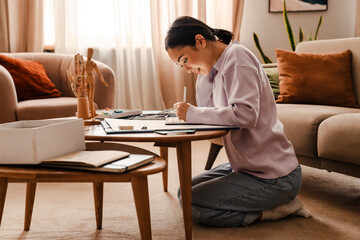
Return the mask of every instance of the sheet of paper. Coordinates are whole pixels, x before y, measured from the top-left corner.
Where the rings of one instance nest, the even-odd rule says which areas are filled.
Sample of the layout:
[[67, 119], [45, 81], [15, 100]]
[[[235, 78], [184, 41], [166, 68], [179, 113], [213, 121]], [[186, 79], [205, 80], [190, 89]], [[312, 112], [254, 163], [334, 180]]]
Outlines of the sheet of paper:
[[128, 131], [128, 127], [131, 127], [134, 132], [138, 132], [142, 130], [168, 130], [193, 129], [200, 130], [223, 129], [235, 129], [238, 127], [230, 126], [212, 125], [196, 124], [174, 125], [165, 125], [165, 120], [138, 120], [118, 119], [106, 119], [106, 121], [111, 127], [114, 131], [122, 131], [119, 129], [123, 128], [127, 128], [127, 132]]
[[167, 117], [165, 120], [165, 124], [168, 125], [178, 125], [189, 124], [183, 120], [180, 120], [177, 116], [175, 117]]

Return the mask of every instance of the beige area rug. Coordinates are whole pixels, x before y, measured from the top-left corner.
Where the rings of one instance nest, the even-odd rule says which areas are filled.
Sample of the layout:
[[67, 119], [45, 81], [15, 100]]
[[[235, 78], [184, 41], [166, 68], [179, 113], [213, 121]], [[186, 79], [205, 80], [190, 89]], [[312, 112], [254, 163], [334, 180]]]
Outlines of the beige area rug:
[[[39, 183], [37, 189], [30, 231], [23, 231], [25, 195], [25, 183], [10, 183], [8, 189], [2, 223], [0, 227], [0, 239], [32, 239], [36, 240], [65, 239], [77, 240], [88, 239], [140, 239], [139, 231], [131, 187], [129, 183], [106, 183], [104, 189], [104, 199], [103, 230], [96, 230], [95, 214], [93, 204], [92, 187], [91, 183]], [[305, 219], [297, 217], [289, 217], [278, 221], [260, 222], [249, 227], [227, 228], [214, 228], [193, 224], [193, 239], [218, 239], [222, 240], [243, 239], [251, 240], [272, 239], [276, 240], [283, 239], [337, 239], [360, 239], [360, 179], [303, 166], [303, 184], [299, 197], [313, 214], [312, 219]], [[184, 239], [184, 234], [182, 213], [176, 197], [176, 192], [179, 185], [175, 149], [169, 149], [169, 191], [165, 194], [162, 189], [162, 180], [160, 174], [149, 177], [150, 202], [153, 239], [167, 240]], [[193, 175], [203, 172], [210, 143], [206, 141], [192, 143], [193, 157]], [[217, 165], [227, 160], [223, 149], [215, 163]], [[158, 149], [149, 144], [137, 144], [158, 153]]]

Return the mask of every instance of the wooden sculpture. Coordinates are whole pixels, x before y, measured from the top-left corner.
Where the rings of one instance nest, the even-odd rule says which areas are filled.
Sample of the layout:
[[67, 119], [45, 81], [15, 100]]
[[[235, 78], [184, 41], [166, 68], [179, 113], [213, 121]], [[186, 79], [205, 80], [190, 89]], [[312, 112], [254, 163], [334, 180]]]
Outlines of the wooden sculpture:
[[96, 113], [94, 105], [95, 79], [93, 75], [94, 70], [103, 84], [107, 87], [110, 86], [105, 81], [97, 66], [95, 62], [91, 60], [93, 53], [93, 49], [89, 47], [88, 52], [87, 60], [85, 61], [83, 60], [83, 56], [77, 53], [74, 57], [74, 69], [75, 73], [74, 76], [69, 68], [67, 71], [67, 76], [71, 84], [71, 88], [74, 94], [78, 98], [77, 113], [77, 117], [86, 120], [86, 124], [97, 123], [95, 120]]
[[97, 66], [95, 62], [91, 60], [93, 53], [94, 52], [92, 48], [88, 48], [87, 56], [87, 60], [85, 62], [86, 83], [86, 87], [87, 91], [89, 104], [90, 114], [92, 119], [95, 118], [96, 114], [94, 103], [95, 83], [95, 79], [93, 75], [93, 73], [94, 69], [103, 84], [107, 87], [109, 86], [107, 82], [105, 82], [105, 81]]
[[86, 88], [85, 81], [84, 61], [83, 60], [82, 55], [78, 54], [77, 53], [74, 57], [74, 69], [75, 73], [74, 76], [69, 68], [67, 71], [67, 76], [71, 84], [71, 88], [74, 94], [77, 98], [78, 99], [77, 110], [77, 116], [78, 118], [82, 118], [85, 120], [90, 119], [89, 107]]

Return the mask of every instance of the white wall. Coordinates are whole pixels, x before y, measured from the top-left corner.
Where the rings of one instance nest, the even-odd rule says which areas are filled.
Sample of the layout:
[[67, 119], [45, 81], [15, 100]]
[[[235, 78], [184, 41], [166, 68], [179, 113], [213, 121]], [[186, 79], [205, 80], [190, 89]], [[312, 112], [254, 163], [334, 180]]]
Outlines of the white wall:
[[[253, 31], [258, 35], [262, 48], [266, 55], [275, 63], [276, 59], [274, 52], [274, 48], [278, 48], [291, 50], [286, 31], [282, 13], [269, 13], [268, 8], [269, 0], [245, 0], [243, 19], [241, 29], [240, 42], [254, 53], [262, 63], [262, 59], [253, 41]], [[328, 10], [321, 12], [291, 12], [287, 14], [292, 27], [293, 33], [297, 43], [299, 27], [300, 25], [304, 33], [304, 39], [312, 29], [314, 33], [320, 16], [323, 16], [323, 22], [318, 35], [319, 40], [324, 39], [345, 38], [354, 37], [355, 25], [355, 16], [356, 0], [328, 0]]]

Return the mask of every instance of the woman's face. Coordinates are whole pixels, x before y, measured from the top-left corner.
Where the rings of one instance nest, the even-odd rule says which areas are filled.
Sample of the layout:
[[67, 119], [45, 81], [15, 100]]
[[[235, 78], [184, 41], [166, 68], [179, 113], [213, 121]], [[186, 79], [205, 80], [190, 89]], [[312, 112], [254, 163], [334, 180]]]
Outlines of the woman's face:
[[182, 67], [189, 73], [193, 73], [200, 74], [206, 76], [208, 75], [212, 67], [211, 63], [211, 59], [208, 54], [206, 50], [206, 41], [204, 38], [203, 41], [197, 41], [195, 46], [189, 46], [172, 48], [167, 51], [169, 56], [174, 63]]

